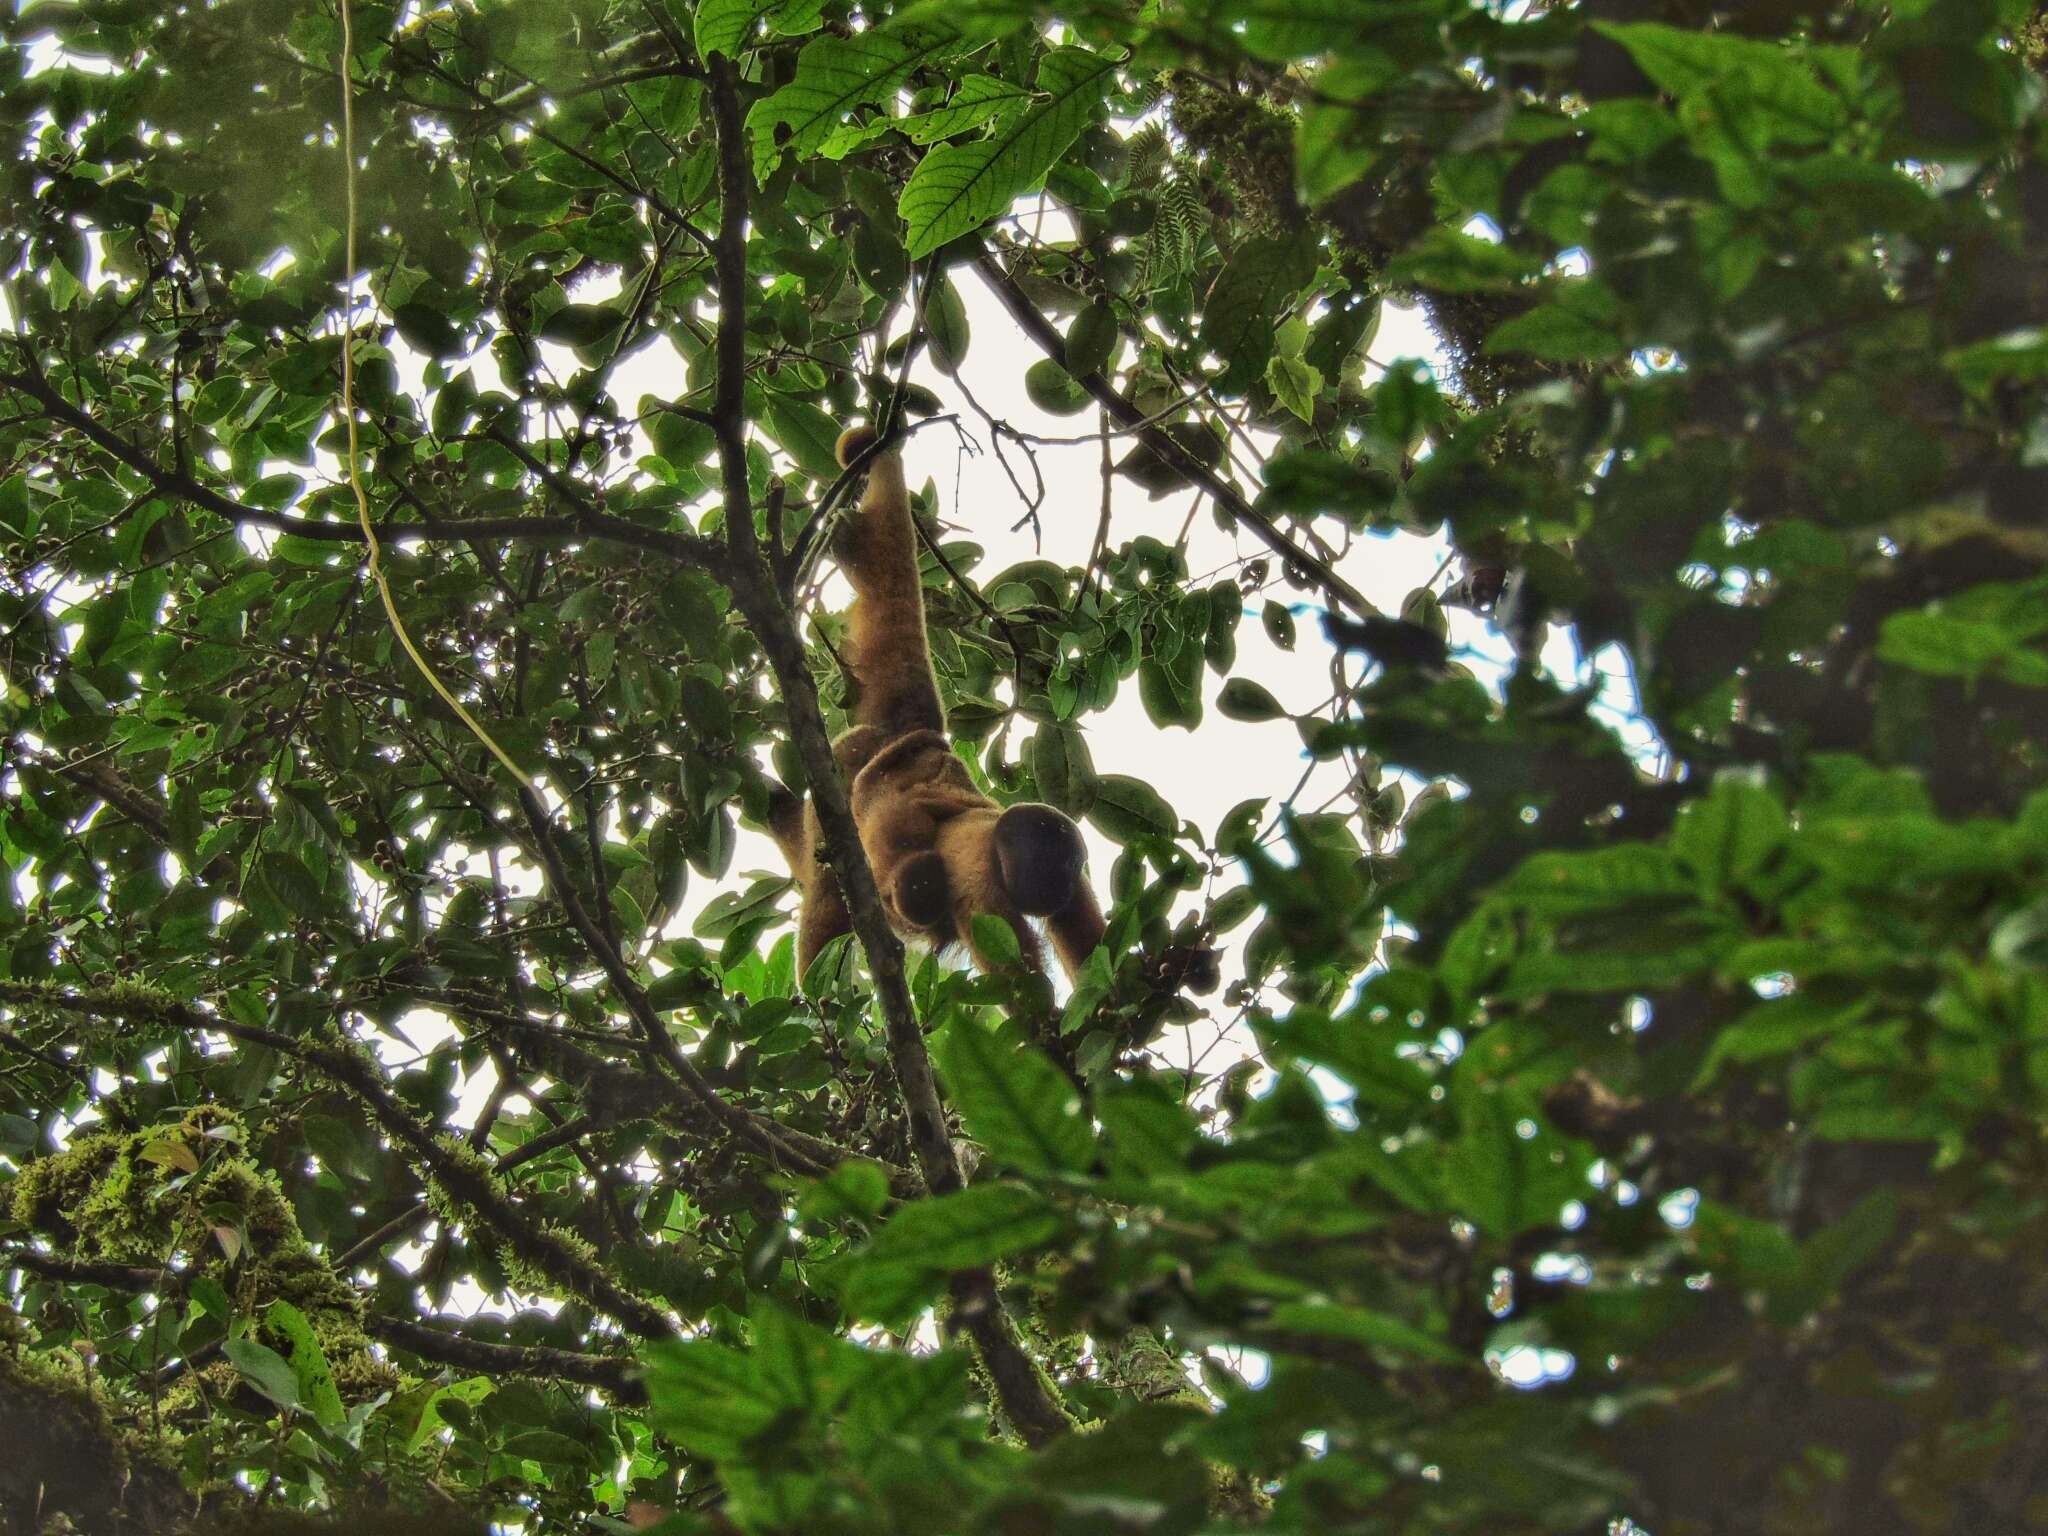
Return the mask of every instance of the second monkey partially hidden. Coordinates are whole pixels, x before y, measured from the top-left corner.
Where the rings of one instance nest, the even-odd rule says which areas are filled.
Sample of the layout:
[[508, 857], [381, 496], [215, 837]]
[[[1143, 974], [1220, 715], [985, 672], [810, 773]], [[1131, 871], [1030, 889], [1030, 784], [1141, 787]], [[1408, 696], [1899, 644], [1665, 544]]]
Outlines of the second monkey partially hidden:
[[[1079, 827], [1057, 809], [1041, 804], [998, 805], [976, 787], [945, 735], [945, 717], [930, 660], [913, 514], [899, 455], [890, 450], [871, 457], [859, 508], [846, 522], [833, 550], [857, 597], [848, 614], [844, 660], [852, 688], [851, 725], [834, 744], [835, 759], [848, 784], [851, 810], [891, 924], [904, 938], [939, 949], [960, 940], [985, 968], [990, 958], [975, 951], [972, 917], [983, 913], [1007, 920], [1029, 961], [1040, 965], [1040, 945], [1028, 918], [1042, 918], [1070, 978], [1105, 935], [1104, 918], [1084, 874], [1085, 851]], [[812, 801], [784, 794], [773, 807], [771, 830], [804, 894], [796, 954], [800, 975], [827, 942], [852, 928], [837, 880], [818, 858], [820, 832]], [[839, 462], [848, 465], [875, 441], [872, 428], [855, 427], [838, 441]]]

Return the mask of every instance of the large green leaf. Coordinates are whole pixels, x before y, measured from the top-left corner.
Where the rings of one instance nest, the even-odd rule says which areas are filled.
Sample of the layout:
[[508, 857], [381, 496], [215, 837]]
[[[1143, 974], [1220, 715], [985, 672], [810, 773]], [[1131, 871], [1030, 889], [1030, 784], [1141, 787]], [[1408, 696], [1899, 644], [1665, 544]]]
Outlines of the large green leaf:
[[1272, 353], [1277, 321], [1315, 272], [1314, 248], [1302, 238], [1265, 236], [1246, 241], [1235, 250], [1211, 287], [1203, 306], [1202, 341], [1205, 348], [1225, 360], [1227, 365], [1217, 384], [1227, 391], [1240, 391], [1261, 376]]
[[1017, 197], [1038, 187], [1057, 159], [1096, 115], [1117, 65], [1116, 60], [1080, 49], [1061, 49], [1047, 54], [1040, 63], [1037, 86], [1041, 97], [992, 136], [967, 144], [941, 146], [928, 152], [904, 187], [898, 209], [907, 226], [906, 244], [912, 258], [922, 256], [1007, 211]]
[[297, 1383], [297, 1400], [309, 1409], [323, 1429], [340, 1430], [346, 1417], [329, 1360], [310, 1321], [298, 1308], [285, 1301], [277, 1301], [265, 1312], [266, 1323], [290, 1342], [289, 1362]]
[[842, 1299], [851, 1315], [896, 1323], [936, 1293], [947, 1275], [1025, 1253], [1049, 1241], [1063, 1225], [1058, 1211], [1041, 1196], [1017, 1184], [991, 1183], [902, 1207], [866, 1249], [848, 1258], [838, 1277]]
[[825, 36], [808, 43], [799, 56], [794, 77], [780, 89], [754, 104], [745, 123], [752, 142], [755, 174], [764, 181], [786, 154], [802, 160], [822, 151], [833, 132], [855, 109], [880, 103], [917, 68], [943, 56], [959, 44], [958, 35], [942, 27], [926, 26], [915, 28], [880, 28], [843, 37]]
[[701, 56], [716, 52], [735, 57], [757, 21], [764, 23], [770, 35], [795, 36], [817, 29], [822, 16], [825, 0], [700, 0], [694, 19], [695, 43]]
[[1011, 1030], [989, 1030], [970, 1018], [956, 1020], [937, 1038], [936, 1055], [949, 1094], [970, 1134], [997, 1160], [1027, 1173], [1074, 1174], [1085, 1172], [1094, 1158], [1094, 1137], [1077, 1090], [1050, 1060], [1015, 1036]]

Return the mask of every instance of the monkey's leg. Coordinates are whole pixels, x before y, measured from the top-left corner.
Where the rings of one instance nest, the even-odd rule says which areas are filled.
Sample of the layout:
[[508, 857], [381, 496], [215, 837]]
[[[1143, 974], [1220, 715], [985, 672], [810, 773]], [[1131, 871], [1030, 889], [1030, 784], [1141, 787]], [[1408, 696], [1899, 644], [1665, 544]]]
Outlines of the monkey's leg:
[[817, 882], [806, 889], [800, 915], [796, 957], [798, 979], [802, 978], [819, 952], [833, 939], [852, 931], [852, 921], [836, 880], [828, 871], [820, 871]]
[[[944, 730], [944, 715], [930, 663], [915, 524], [900, 457], [891, 450], [869, 460], [862, 500], [844, 527], [835, 547], [838, 560], [857, 596], [849, 612], [845, 658], [857, 689], [852, 713], [858, 725], [878, 727], [891, 736], [918, 729]], [[862, 427], [843, 433], [838, 449], [840, 462], [846, 465], [873, 441], [873, 429]]]
[[1102, 942], [1106, 932], [1106, 921], [1085, 876], [1078, 883], [1068, 904], [1047, 919], [1054, 946], [1070, 981], [1076, 980], [1089, 957]]

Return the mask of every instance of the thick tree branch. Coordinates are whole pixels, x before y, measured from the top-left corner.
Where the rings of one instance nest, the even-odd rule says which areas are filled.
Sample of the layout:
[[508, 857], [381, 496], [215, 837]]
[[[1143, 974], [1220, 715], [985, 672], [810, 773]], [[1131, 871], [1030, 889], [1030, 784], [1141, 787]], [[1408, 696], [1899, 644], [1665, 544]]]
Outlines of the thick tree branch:
[[[1122, 427], [1131, 429], [1155, 455], [1212, 496], [1234, 522], [1250, 531], [1285, 561], [1311, 576], [1334, 606], [1343, 605], [1362, 618], [1377, 615], [1377, 609], [1323, 559], [1290, 539], [1271, 519], [1255, 508], [1215, 470], [1200, 463], [1098, 371], [1076, 379]], [[981, 256], [975, 265], [1008, 311], [1047, 356], [1065, 365], [1065, 341], [1019, 286], [990, 254]]]
[[443, 69], [435, 59], [401, 44], [393, 46], [393, 53], [473, 100], [478, 108], [520, 128], [570, 158], [632, 198], [645, 203], [648, 209], [674, 226], [702, 248], [711, 243], [690, 219], [657, 191], [628, 179], [602, 160], [517, 111], [488, 96], [472, 84]]
[[[22, 759], [67, 780], [97, 798], [168, 853], [179, 855], [170, 833], [168, 813], [159, 801], [127, 782], [106, 760], [97, 756], [84, 761], [71, 761], [25, 748], [20, 751]], [[202, 868], [192, 871], [196, 878], [205, 884], [231, 884], [239, 870], [232, 854], [221, 853]]]
[[497, 1184], [490, 1166], [458, 1142], [441, 1138], [404, 1109], [372, 1063], [351, 1048], [294, 1037], [200, 1011], [164, 993], [129, 984], [100, 991], [69, 991], [36, 983], [0, 981], [0, 1002], [87, 1017], [149, 1019], [195, 1034], [209, 1031], [268, 1048], [308, 1064], [347, 1088], [368, 1108], [385, 1132], [419, 1164], [427, 1176], [526, 1263], [645, 1337], [672, 1337], [676, 1327], [663, 1311], [625, 1288], [558, 1231], [527, 1214]]
[[473, 1339], [415, 1321], [371, 1313], [364, 1319], [364, 1331], [378, 1341], [428, 1360], [488, 1375], [518, 1375], [571, 1382], [605, 1391], [628, 1403], [645, 1401], [645, 1394], [636, 1377], [636, 1364], [632, 1359], [592, 1355], [558, 1348], [516, 1345]]
[[[575, 510], [570, 516], [474, 518], [382, 523], [376, 528], [381, 541], [513, 540], [533, 543], [566, 544], [596, 539], [647, 549], [681, 561], [715, 568], [724, 553], [715, 543], [688, 533], [644, 527], [595, 508], [564, 479], [522, 447], [497, 433], [489, 439], [507, 448]], [[34, 398], [45, 416], [80, 432], [105, 452], [147, 480], [159, 494], [186, 501], [238, 525], [254, 526], [313, 540], [361, 545], [361, 528], [352, 521], [317, 521], [245, 505], [207, 486], [185, 471], [163, 468], [148, 451], [129, 442], [70, 400], [34, 369], [19, 374], [0, 372], [0, 384]]]
[[557, 496], [574, 508], [576, 525], [590, 536], [645, 549], [706, 568], [716, 575], [722, 571], [725, 551], [717, 542], [692, 533], [643, 527], [602, 511], [587, 499], [581, 489], [521, 443], [500, 431], [471, 435], [509, 450]]
[[[93, 1391], [23, 1369], [15, 1353], [0, 1351], [0, 1508], [0, 1529], [53, 1533], [70, 1530], [89, 1536], [168, 1536], [192, 1518], [197, 1501], [185, 1490], [175, 1467], [150, 1455], [141, 1443], [117, 1430]], [[11, 1255], [0, 1250], [0, 1269], [12, 1262]]]
[[[540, 1346], [522, 1346], [472, 1339], [410, 1319], [393, 1318], [369, 1311], [363, 1319], [364, 1332], [376, 1340], [426, 1359], [488, 1374], [510, 1374], [568, 1381], [615, 1393], [627, 1401], [644, 1401], [644, 1393], [633, 1379], [635, 1361]], [[72, 1260], [21, 1246], [0, 1247], [0, 1271], [15, 1267], [52, 1282], [98, 1286], [130, 1293], [184, 1292], [188, 1278], [183, 1271]]]

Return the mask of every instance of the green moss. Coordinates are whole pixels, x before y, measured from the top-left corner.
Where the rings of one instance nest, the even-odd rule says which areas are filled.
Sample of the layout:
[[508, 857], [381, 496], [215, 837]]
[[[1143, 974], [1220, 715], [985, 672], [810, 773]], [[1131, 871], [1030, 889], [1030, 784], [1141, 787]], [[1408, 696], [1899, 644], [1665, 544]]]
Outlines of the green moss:
[[[312, 1321], [345, 1394], [370, 1395], [395, 1386], [398, 1373], [374, 1356], [362, 1327], [362, 1299], [306, 1242], [288, 1198], [275, 1179], [242, 1156], [243, 1128], [238, 1115], [216, 1106], [199, 1106], [178, 1121], [129, 1134], [101, 1133], [80, 1138], [61, 1154], [31, 1163], [16, 1180], [11, 1214], [22, 1224], [52, 1240], [71, 1259], [154, 1266], [176, 1257], [188, 1272], [205, 1274], [221, 1283], [239, 1312], [258, 1319], [274, 1301], [288, 1301]], [[243, 1240], [231, 1256], [215, 1230], [231, 1212]], [[177, 1398], [197, 1407], [200, 1386], [181, 1382]]]
[[0, 1457], [0, 1510], [38, 1508], [46, 1513], [42, 1530], [60, 1530], [59, 1517], [84, 1530], [155, 1528], [166, 1525], [189, 1505], [177, 1476], [156, 1439], [117, 1427], [100, 1389], [82, 1361], [66, 1350], [36, 1354], [0, 1347], [0, 1441], [7, 1449]]
[[515, 1288], [532, 1292], [546, 1292], [565, 1285], [578, 1289], [580, 1275], [599, 1269], [596, 1247], [575, 1233], [553, 1223], [537, 1223], [523, 1233], [504, 1229], [491, 1220], [487, 1202], [511, 1205], [511, 1196], [486, 1160], [458, 1138], [444, 1137], [437, 1139], [437, 1166], [428, 1188], [428, 1204], [438, 1218], [462, 1226], [471, 1243], [489, 1254]]
[[1216, 88], [1199, 77], [1176, 71], [1168, 76], [1171, 116], [1176, 132], [1226, 178], [1236, 209], [1251, 233], [1281, 234], [1302, 228], [1305, 216], [1296, 194], [1294, 117], [1258, 95]]

